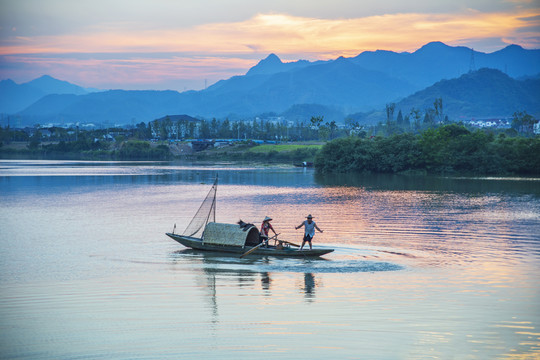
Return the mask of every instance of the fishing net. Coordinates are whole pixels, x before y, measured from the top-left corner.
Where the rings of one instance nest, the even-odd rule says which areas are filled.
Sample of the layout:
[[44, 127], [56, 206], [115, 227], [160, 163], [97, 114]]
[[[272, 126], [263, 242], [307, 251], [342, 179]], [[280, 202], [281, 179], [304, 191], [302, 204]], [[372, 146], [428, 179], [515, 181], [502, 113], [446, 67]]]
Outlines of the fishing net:
[[217, 187], [217, 182], [218, 180], [216, 176], [216, 179], [211, 189], [202, 203], [199, 209], [185, 230], [183, 234], [185, 236], [196, 237], [201, 238], [206, 225], [210, 221], [215, 222], [216, 195]]

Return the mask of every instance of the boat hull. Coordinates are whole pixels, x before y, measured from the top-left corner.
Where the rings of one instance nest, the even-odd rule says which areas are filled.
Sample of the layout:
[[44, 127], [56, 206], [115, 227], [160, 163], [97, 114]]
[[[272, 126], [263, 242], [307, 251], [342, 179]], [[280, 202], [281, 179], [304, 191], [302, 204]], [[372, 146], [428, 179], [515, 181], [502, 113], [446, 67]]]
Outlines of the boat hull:
[[[179, 235], [178, 234], [166, 233], [166, 235], [186, 247], [198, 250], [244, 254], [253, 248], [253, 246], [244, 246], [246, 247], [207, 244], [203, 243], [201, 239], [197, 238]], [[287, 257], [319, 257], [334, 251], [334, 249], [326, 248], [317, 248], [300, 250], [289, 247], [282, 249], [278, 249], [274, 246], [267, 247], [259, 247], [248, 255]]]

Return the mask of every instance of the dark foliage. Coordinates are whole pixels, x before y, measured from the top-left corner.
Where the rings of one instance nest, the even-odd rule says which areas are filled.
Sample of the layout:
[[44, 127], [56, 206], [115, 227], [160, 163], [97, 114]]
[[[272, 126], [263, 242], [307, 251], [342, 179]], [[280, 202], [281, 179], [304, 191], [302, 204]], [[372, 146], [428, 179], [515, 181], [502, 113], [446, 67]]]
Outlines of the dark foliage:
[[165, 160], [171, 158], [171, 155], [168, 147], [164, 145], [159, 145], [154, 148], [147, 142], [141, 141], [128, 141], [123, 144], [121, 148], [117, 154], [118, 158], [122, 160], [140, 160], [144, 159], [153, 160]]
[[504, 174], [517, 174], [540, 175], [540, 138], [507, 137], [503, 134], [496, 137], [492, 134], [479, 130], [471, 132], [461, 125], [451, 124], [435, 129], [428, 129], [419, 135], [407, 134], [400, 134], [385, 138], [381, 137], [366, 139], [352, 137], [337, 139], [326, 144], [317, 155], [315, 163], [318, 173], [372, 172], [377, 173], [392, 173], [415, 172], [441, 173]]

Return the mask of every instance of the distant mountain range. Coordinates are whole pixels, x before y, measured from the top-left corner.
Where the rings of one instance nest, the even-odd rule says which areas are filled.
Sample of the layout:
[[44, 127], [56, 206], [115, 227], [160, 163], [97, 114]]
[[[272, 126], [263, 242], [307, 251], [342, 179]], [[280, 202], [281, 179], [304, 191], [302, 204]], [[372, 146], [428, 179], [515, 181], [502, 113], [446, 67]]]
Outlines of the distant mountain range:
[[89, 92], [83, 88], [65, 81], [58, 80], [46, 75], [23, 84], [18, 85], [10, 79], [6, 80], [0, 81], [0, 113], [11, 114], [19, 112], [41, 98], [49, 94], [68, 94], [83, 95]]
[[498, 70], [484, 68], [475, 72], [467, 73], [456, 79], [443, 80], [402, 100], [396, 104], [396, 110], [401, 108], [404, 113], [408, 113], [413, 108], [422, 110], [433, 107], [434, 100], [438, 98], [443, 99], [443, 112], [453, 119], [476, 117], [498, 117], [511, 115], [515, 112], [524, 110], [532, 114], [540, 114], [540, 79], [516, 80]]
[[[439, 42], [432, 42], [412, 53], [397, 53], [389, 51], [364, 52], [353, 58], [339, 58], [335, 60], [310, 62], [305, 60], [283, 63], [274, 53], [262, 60], [244, 75], [222, 80], [202, 91], [135, 91], [117, 90], [94, 92], [47, 76], [19, 85], [10, 80], [0, 81], [0, 112], [12, 116], [21, 124], [86, 122], [120, 124], [145, 122], [168, 115], [183, 114], [206, 118], [244, 119], [265, 113], [281, 115], [293, 120], [308, 119], [312, 116], [325, 116], [325, 119], [340, 122], [349, 114], [384, 110], [385, 103], [394, 102], [405, 111], [413, 107], [422, 110], [433, 105], [434, 98], [443, 97], [445, 113], [455, 117], [510, 116], [514, 111], [523, 110], [540, 116], [539, 99], [540, 50], [527, 50], [514, 44], [488, 55], [465, 47], [451, 47]], [[478, 68], [483, 70], [469, 72]]]

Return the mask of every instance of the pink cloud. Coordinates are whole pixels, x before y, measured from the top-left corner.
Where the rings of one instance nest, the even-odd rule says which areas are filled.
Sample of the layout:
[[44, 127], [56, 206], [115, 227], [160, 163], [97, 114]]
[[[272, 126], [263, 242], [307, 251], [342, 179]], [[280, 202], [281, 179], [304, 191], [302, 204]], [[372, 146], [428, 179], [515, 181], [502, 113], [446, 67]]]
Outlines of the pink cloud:
[[[27, 81], [44, 74], [48, 74], [59, 79], [67, 79], [84, 87], [140, 89], [147, 87], [158, 89], [165, 89], [204, 88], [205, 78], [209, 85], [221, 79], [231, 77], [244, 69], [254, 65], [254, 61], [239, 58], [187, 57], [174, 56], [165, 58], [138, 57], [98, 59], [96, 58], [82, 59], [78, 57], [18, 55], [4, 57], [4, 66], [10, 69], [13, 76], [21, 82]], [[9, 75], [3, 71], [0, 74]], [[170, 84], [161, 86], [159, 84]]]
[[[247, 20], [233, 23], [213, 23], [186, 28], [142, 30], [132, 29], [128, 30], [120, 26], [86, 32], [55, 36], [13, 37], [3, 39], [0, 48], [0, 55], [4, 55], [0, 69], [2, 76], [9, 77], [10, 72], [17, 67], [27, 69], [34, 68], [34, 72], [45, 72], [61, 74], [70, 79], [78, 79], [88, 86], [103, 86], [107, 84], [117, 84], [158, 83], [175, 80], [198, 81], [209, 78], [209, 83], [244, 72], [269, 53], [274, 52], [284, 58], [293, 60], [299, 57], [310, 60], [355, 56], [365, 50], [384, 49], [398, 51], [413, 51], [428, 42], [436, 40], [452, 45], [475, 44], [475, 49], [481, 51], [495, 51], [493, 39], [535, 48], [540, 46], [540, 10], [521, 10], [510, 13], [485, 13], [469, 10], [459, 14], [393, 14], [347, 19], [327, 19], [298, 17], [285, 14], [259, 14]], [[111, 54], [107, 60], [91, 54]], [[149, 54], [147, 56], [126, 56], [127, 53]], [[173, 58], [170, 53], [185, 54]]]

